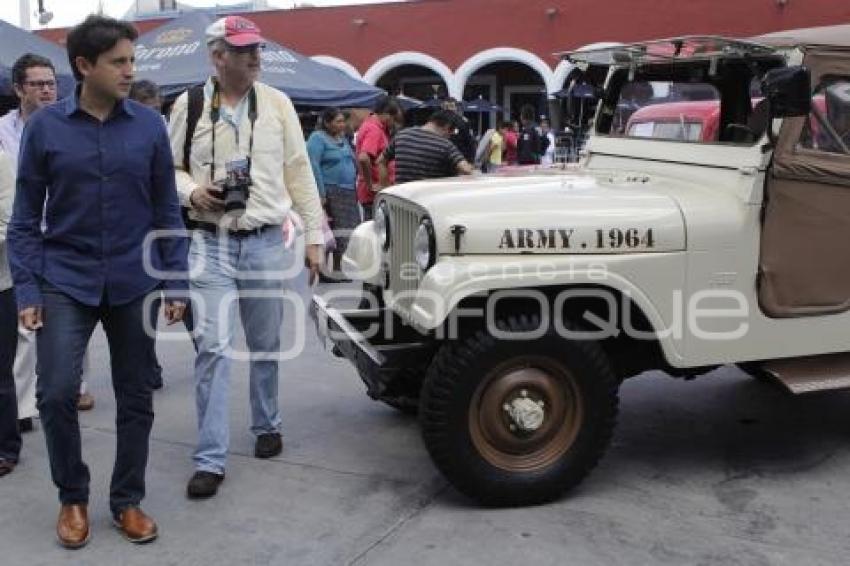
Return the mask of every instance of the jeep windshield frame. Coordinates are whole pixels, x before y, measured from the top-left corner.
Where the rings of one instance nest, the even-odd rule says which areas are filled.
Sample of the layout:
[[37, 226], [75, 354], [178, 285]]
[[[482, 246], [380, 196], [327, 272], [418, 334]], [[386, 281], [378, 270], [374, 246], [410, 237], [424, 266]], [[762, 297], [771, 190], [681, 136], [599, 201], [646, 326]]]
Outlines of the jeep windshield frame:
[[[773, 48], [750, 42], [713, 36], [689, 36], [680, 38], [654, 41], [571, 53], [566, 56], [571, 62], [598, 65], [607, 63], [611, 68], [605, 91], [598, 108], [594, 128], [597, 135], [635, 139], [626, 132], [621, 132], [616, 117], [620, 116], [621, 96], [628, 85], [638, 82], [675, 84], [685, 86], [699, 84], [713, 91], [717, 107], [713, 125], [717, 133], [713, 139], [676, 139], [637, 136], [640, 140], [682, 143], [753, 145], [763, 138], [767, 122], [762, 116], [764, 108], [756, 112], [756, 103], [760, 98], [758, 83], [767, 70], [788, 64], [785, 55]], [[654, 97], [647, 105], [660, 105], [688, 99]], [[754, 129], [749, 126], [756, 120], [762, 126]]]
[[749, 41], [716, 36], [684, 36], [675, 38], [656, 40], [584, 50], [563, 52], [557, 55], [579, 66], [589, 65], [626, 66], [689, 60], [709, 60], [723, 58], [737, 58], [744, 59], [777, 56], [779, 51], [772, 47]]

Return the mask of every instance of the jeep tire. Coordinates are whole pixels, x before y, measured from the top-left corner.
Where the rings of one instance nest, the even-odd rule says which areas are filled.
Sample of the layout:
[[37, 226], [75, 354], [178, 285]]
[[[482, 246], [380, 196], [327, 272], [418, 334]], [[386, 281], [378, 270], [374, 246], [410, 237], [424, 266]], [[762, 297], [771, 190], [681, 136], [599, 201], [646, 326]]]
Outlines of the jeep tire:
[[[436, 466], [459, 491], [485, 505], [502, 506], [537, 504], [557, 498], [580, 482], [598, 462], [610, 441], [618, 409], [618, 381], [604, 352], [597, 342], [566, 339], [550, 329], [540, 337], [530, 340], [499, 339], [482, 330], [462, 339], [444, 344], [436, 355], [427, 373], [420, 401], [420, 421], [425, 445]], [[503, 332], [519, 333], [536, 330], [541, 325], [537, 316], [517, 316], [498, 321], [496, 326]]]
[[379, 400], [398, 411], [406, 415], [414, 416], [418, 414], [421, 389], [426, 369], [420, 365], [400, 369], [390, 382], [386, 391], [379, 396]]

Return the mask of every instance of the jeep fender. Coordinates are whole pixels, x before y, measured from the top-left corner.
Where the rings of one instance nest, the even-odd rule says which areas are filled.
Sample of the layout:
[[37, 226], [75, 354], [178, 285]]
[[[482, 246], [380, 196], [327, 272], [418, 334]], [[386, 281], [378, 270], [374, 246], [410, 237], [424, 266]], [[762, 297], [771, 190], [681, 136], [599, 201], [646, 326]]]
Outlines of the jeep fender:
[[611, 289], [626, 297], [641, 310], [651, 325], [667, 361], [674, 366], [680, 366], [683, 359], [684, 334], [676, 328], [681, 305], [685, 279], [685, 254], [680, 252], [595, 256], [519, 257], [506, 261], [505, 256], [480, 256], [442, 257], [424, 276], [417, 290], [406, 294], [385, 296], [389, 304], [403, 319], [424, 331], [433, 330], [442, 325], [463, 299], [481, 293], [506, 290], [534, 290], [546, 287], [574, 288], [591, 286], [602, 289]]

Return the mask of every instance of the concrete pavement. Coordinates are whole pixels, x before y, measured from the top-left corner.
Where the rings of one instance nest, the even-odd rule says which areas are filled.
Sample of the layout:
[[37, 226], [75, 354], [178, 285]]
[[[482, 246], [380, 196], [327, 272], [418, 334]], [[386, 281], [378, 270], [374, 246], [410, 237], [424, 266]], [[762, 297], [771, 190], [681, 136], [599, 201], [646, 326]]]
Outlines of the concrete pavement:
[[200, 502], [185, 499], [185, 484], [192, 472], [190, 456], [196, 435], [189, 344], [160, 341], [159, 350], [167, 387], [156, 394], [156, 418], [152, 438], [145, 509], [157, 519], [162, 535], [155, 543], [137, 548], [126, 542], [110, 526], [107, 497], [115, 441], [114, 408], [108, 377], [108, 356], [103, 334], [97, 330], [93, 344], [95, 410], [81, 415], [85, 455], [92, 472], [92, 542], [74, 553], [57, 547], [53, 535], [58, 503], [50, 480], [42, 431], [26, 434], [21, 463], [14, 473], [0, 481], [0, 561], [4, 566], [52, 564], [309, 565], [491, 565], [495, 564], [566, 565], [846, 565], [850, 547], [847, 529], [850, 500], [850, 425], [848, 392], [792, 398], [729, 367], [690, 383], [653, 373], [628, 381], [621, 391], [621, 417], [611, 450], [585, 483], [563, 500], [543, 507], [502, 510], [480, 510], [445, 484], [430, 462], [420, 441], [416, 421], [368, 399], [352, 367], [322, 350], [310, 328], [304, 354], [284, 364], [280, 397], [284, 423], [284, 454], [266, 462], [252, 458], [253, 440], [248, 431], [247, 364], [235, 363], [232, 383], [231, 450], [226, 479], [217, 498]]

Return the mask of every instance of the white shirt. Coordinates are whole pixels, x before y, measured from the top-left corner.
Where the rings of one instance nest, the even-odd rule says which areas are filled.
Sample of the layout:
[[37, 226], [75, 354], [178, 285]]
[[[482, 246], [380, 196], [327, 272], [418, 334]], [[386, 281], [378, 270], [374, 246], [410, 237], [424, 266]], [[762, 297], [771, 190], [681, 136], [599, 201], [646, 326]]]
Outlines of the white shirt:
[[21, 138], [25, 123], [20, 117], [20, 109], [15, 109], [0, 117], [0, 147], [7, 155], [11, 162], [12, 169], [17, 172], [17, 163]]
[[555, 149], [555, 138], [554, 134], [551, 130], [545, 134], [549, 141], [549, 143], [541, 159], [541, 165], [551, 165], [554, 163]]
[[[236, 222], [236, 229], [253, 229], [267, 224], [282, 225], [292, 208], [301, 216], [306, 227], [306, 244], [320, 244], [324, 242], [321, 220], [323, 212], [300, 124], [295, 108], [287, 96], [270, 86], [257, 82], [255, 86], [258, 116], [255, 126], [251, 166], [251, 176], [253, 183], [245, 212]], [[204, 108], [193, 136], [190, 164], [191, 174], [183, 169], [183, 155], [189, 96], [185, 93], [176, 98], [168, 128], [176, 171], [176, 182], [181, 205], [191, 207], [189, 197], [196, 187], [210, 183], [212, 152], [212, 123], [209, 116], [211, 97], [205, 95]], [[216, 126], [215, 168], [217, 178], [225, 175], [225, 164], [229, 159], [247, 156], [251, 131], [251, 121], [243, 118], [240, 104], [228, 111], [228, 119], [219, 120]], [[219, 224], [222, 214], [190, 210], [190, 219]], [[234, 125], [238, 120], [238, 130]]]

